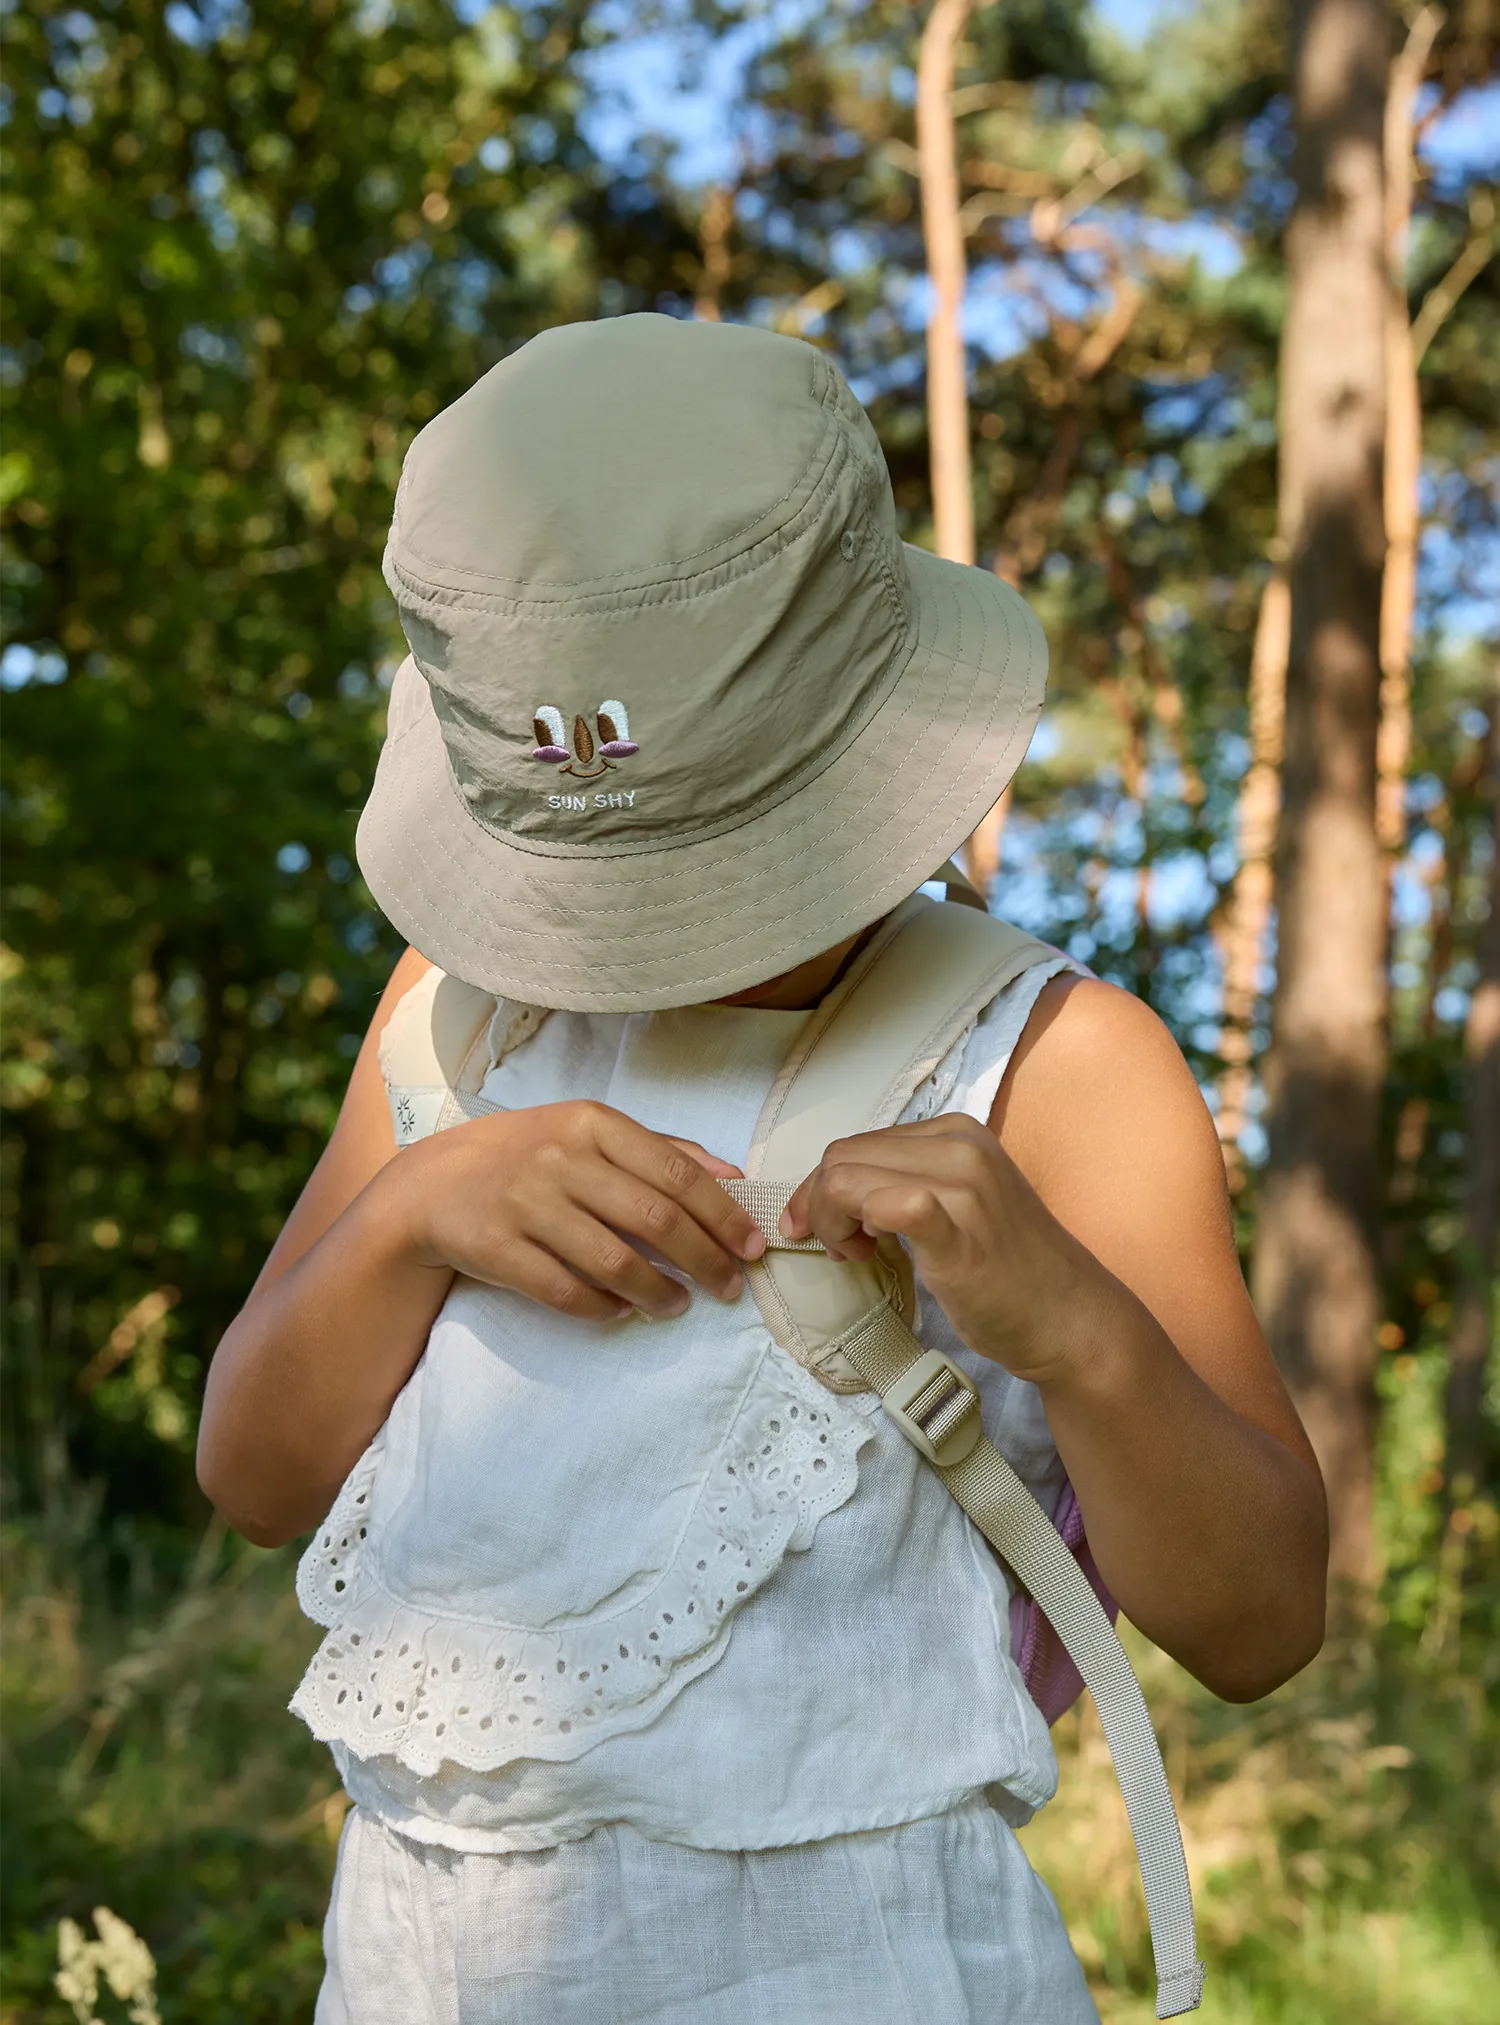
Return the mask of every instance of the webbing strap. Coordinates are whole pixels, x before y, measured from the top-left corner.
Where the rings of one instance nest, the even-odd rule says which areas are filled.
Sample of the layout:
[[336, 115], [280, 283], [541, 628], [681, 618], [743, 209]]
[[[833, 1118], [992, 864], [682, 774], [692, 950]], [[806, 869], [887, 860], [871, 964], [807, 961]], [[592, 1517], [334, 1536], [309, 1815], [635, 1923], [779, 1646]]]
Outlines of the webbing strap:
[[[1156, 2016], [1165, 2019], [1198, 2009], [1205, 1971], [1198, 1959], [1190, 1884], [1174, 1804], [1143, 1694], [1112, 1625], [1076, 1561], [1014, 1469], [984, 1435], [962, 1459], [946, 1467], [932, 1465], [955, 1499], [1042, 1608], [1093, 1696], [1113, 1759], [1135, 1842], [1148, 1913], [1158, 1985]], [[839, 1340], [840, 1351], [858, 1374], [885, 1402], [924, 1353], [920, 1342], [889, 1303], [873, 1310]], [[773, 1250], [794, 1248], [778, 1231], [779, 1217], [794, 1190], [784, 1185], [729, 1182], [722, 1184], [760, 1226]], [[908, 1435], [901, 1413], [891, 1414]]]
[[795, 1191], [793, 1186], [783, 1182], [747, 1179], [723, 1181], [720, 1186], [744, 1209], [766, 1237], [769, 1249], [780, 1251], [821, 1251], [822, 1247], [817, 1239], [791, 1240], [781, 1235], [779, 1229], [780, 1218]]

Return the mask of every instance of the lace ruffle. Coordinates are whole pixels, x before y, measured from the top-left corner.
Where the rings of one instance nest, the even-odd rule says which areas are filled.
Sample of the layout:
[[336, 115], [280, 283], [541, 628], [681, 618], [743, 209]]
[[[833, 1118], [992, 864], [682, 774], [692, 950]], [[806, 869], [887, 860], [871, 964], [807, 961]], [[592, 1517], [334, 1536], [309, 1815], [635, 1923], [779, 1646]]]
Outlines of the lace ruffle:
[[298, 1569], [298, 1598], [306, 1615], [329, 1629], [290, 1706], [322, 1741], [338, 1741], [360, 1758], [389, 1756], [420, 1774], [433, 1775], [445, 1761], [488, 1772], [520, 1758], [573, 1760], [610, 1735], [645, 1727], [668, 1701], [723, 1653], [734, 1612], [762, 1586], [788, 1551], [806, 1551], [822, 1518], [849, 1500], [857, 1484], [857, 1452], [869, 1436], [868, 1412], [832, 1396], [779, 1349], [772, 1349], [708, 1477], [671, 1560], [649, 1593], [622, 1610], [547, 1630], [436, 1616], [384, 1590], [365, 1530], [385, 1447], [379, 1434], [356, 1467]]

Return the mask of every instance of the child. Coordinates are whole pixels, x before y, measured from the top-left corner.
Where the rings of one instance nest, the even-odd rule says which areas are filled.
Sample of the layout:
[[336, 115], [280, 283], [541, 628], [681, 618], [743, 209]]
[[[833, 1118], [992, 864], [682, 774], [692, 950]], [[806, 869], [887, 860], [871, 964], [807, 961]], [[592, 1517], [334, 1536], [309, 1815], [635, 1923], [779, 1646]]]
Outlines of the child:
[[[825, 356], [761, 331], [640, 316], [549, 331], [500, 365], [415, 440], [400, 485], [385, 567], [409, 644], [358, 849], [369, 887], [409, 942], [366, 1038], [334, 1136], [212, 1367], [199, 1452], [203, 1487], [243, 1534], [270, 1545], [317, 1527], [300, 1590], [329, 1633], [293, 1705], [332, 1746], [351, 1798], [331, 1904], [319, 2025], [832, 2025], [832, 2021], [1076, 2025], [1097, 2017], [1053, 1903], [1012, 1833], [1056, 1782], [1050, 1740], [1009, 1654], [1007, 1576], [942, 1484], [869, 1397], [829, 1391], [771, 1340], [742, 1275], [766, 1239], [727, 1192], [784, 1053], [874, 927], [956, 849], [1015, 772], [1039, 707], [1045, 653], [1034, 619], [1003, 582], [903, 546], [874, 431]], [[890, 1129], [836, 1143], [791, 1201], [783, 1232], [854, 1259], [899, 1236], [919, 1277], [919, 1334], [975, 1378], [989, 1435], [1050, 1509], [1067, 1470], [1103, 1577], [1130, 1617], [1220, 1695], [1255, 1698], [1303, 1666], [1321, 1641], [1325, 1518], [1316, 1467], [1251, 1312], [1235, 1260], [1215, 1135], [1185, 1064], [1151, 1013], [1051, 952], [999, 993]], [[447, 1131], [381, 1078], [380, 1044], [429, 965], [497, 996], [475, 1116]], [[750, 1456], [793, 1473], [796, 1501], [758, 1506], [746, 1487]]]

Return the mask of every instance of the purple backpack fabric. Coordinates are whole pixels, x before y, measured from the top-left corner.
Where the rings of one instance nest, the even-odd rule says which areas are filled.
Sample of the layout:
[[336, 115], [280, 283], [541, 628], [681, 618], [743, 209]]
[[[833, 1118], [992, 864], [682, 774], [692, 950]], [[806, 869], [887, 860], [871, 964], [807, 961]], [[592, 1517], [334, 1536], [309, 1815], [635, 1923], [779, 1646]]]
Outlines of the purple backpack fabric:
[[[1072, 1708], [1084, 1691], [1084, 1683], [1062, 1643], [1035, 1600], [1019, 1590], [1012, 1596], [1010, 1611], [1011, 1650], [1028, 1691], [1050, 1725]], [[1118, 1619], [1119, 1607], [1102, 1580], [1086, 1539], [1083, 1516], [1071, 1483], [1065, 1479], [1053, 1523], [1093, 1589], [1112, 1624]]]

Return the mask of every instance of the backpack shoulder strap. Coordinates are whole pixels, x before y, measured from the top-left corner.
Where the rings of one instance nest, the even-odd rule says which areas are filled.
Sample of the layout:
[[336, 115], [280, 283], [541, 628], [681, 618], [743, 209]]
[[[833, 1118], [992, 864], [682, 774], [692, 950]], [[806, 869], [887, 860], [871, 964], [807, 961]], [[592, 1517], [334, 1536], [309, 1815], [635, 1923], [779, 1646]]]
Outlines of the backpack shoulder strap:
[[546, 1009], [505, 1001], [505, 1019], [496, 1020], [501, 1007], [494, 995], [433, 967], [397, 1001], [381, 1037], [378, 1057], [390, 1104], [398, 1147], [498, 1108], [479, 1093], [490, 1067], [536, 1032], [547, 1016]]
[[1158, 2018], [1197, 2009], [1202, 1988], [1190, 1887], [1176, 1814], [1144, 1698], [1109, 1619], [1072, 1554], [1012, 1468], [981, 1431], [978, 1393], [966, 1374], [939, 1352], [925, 1351], [913, 1332], [910, 1284], [890, 1246], [865, 1266], [834, 1262], [811, 1240], [790, 1246], [778, 1233], [779, 1216], [795, 1187], [837, 1136], [887, 1126], [987, 1002], [1049, 950], [1033, 938], [964, 906], [938, 905], [917, 897], [898, 910], [804, 1030], [775, 1081], [757, 1126], [744, 1183], [723, 1184], [748, 1209], [768, 1238], [768, 1252], [746, 1275], [773, 1336], [838, 1390], [875, 1390], [887, 1412], [1042, 1608], [1095, 1699], [1119, 1777], [1140, 1861], [1158, 1974]]
[[434, 967], [427, 970], [398, 1001], [380, 1038], [379, 1063], [388, 1084], [414, 1088], [460, 1089], [471, 1085], [476, 1091], [483, 1076], [483, 1042], [496, 1009], [495, 997]]
[[1037, 939], [968, 905], [942, 905], [918, 896], [903, 906], [830, 998], [814, 1014], [781, 1068], [758, 1121], [746, 1169], [751, 1178], [801, 1179], [814, 1167], [831, 1140], [852, 1130], [874, 1130], [895, 1122], [911, 1095], [933, 1071], [981, 1010], [1023, 971], [1054, 952]]

